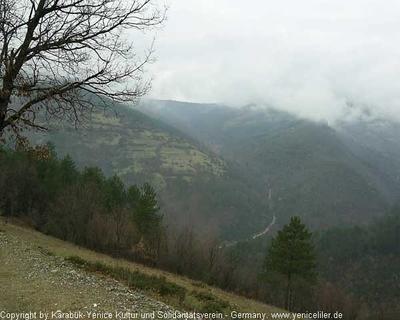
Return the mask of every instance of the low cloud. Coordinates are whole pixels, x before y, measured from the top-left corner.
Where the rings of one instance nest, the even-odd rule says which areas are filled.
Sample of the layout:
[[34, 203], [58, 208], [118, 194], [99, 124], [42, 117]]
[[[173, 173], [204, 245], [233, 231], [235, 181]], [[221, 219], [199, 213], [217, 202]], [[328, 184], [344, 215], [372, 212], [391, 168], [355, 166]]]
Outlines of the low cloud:
[[148, 70], [155, 78], [150, 97], [162, 99], [172, 99], [196, 102], [219, 102], [237, 106], [255, 102], [269, 105], [316, 120], [332, 121], [345, 117], [359, 117], [367, 107], [371, 115], [400, 119], [400, 45], [398, 31], [400, 27], [400, 3], [393, 1], [340, 0], [334, 1], [297, 0], [270, 1], [207, 0], [197, 1], [171, 0], [169, 18], [164, 29], [158, 32], [155, 48], [159, 60]]

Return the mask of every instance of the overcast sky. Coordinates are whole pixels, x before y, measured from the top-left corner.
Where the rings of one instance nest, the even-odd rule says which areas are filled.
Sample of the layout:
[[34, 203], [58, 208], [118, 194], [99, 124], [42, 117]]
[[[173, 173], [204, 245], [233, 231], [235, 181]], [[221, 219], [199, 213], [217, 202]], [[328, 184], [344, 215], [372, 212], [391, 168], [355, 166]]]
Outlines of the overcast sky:
[[170, 7], [165, 27], [157, 32], [155, 48], [158, 61], [149, 68], [149, 73], [155, 77], [150, 98], [171, 99], [196, 102], [218, 102], [234, 105], [242, 105], [253, 102], [267, 104], [319, 120], [323, 119], [330, 120], [339, 118], [348, 113], [345, 109], [347, 101], [370, 109], [376, 114], [394, 116], [400, 119], [400, 1], [380, 0], [281, 0], [277, 1], [259, 0], [169, 0]]

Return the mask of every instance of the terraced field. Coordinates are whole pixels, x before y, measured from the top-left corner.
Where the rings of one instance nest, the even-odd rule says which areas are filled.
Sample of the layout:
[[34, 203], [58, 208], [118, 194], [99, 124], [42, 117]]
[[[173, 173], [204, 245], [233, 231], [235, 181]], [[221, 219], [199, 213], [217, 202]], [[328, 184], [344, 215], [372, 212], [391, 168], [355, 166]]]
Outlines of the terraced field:
[[31, 142], [43, 144], [50, 140], [55, 145], [58, 155], [62, 157], [68, 154], [73, 158], [79, 169], [89, 166], [96, 166], [102, 169], [106, 176], [119, 175], [126, 184], [136, 183], [140, 185], [148, 181], [156, 190], [162, 214], [167, 225], [179, 228], [194, 224], [197, 231], [204, 234], [212, 232], [210, 236], [228, 239], [244, 238], [259, 231], [259, 225], [265, 225], [272, 219], [272, 215], [266, 214], [262, 196], [258, 190], [251, 190], [252, 186], [243, 182], [241, 177], [223, 160], [219, 158], [198, 142], [179, 130], [131, 108], [120, 106], [118, 110], [118, 118], [113, 111], [106, 114], [100, 112], [94, 113], [91, 120], [77, 130], [70, 123], [55, 123], [49, 133], [30, 133]]
[[93, 114], [91, 121], [77, 131], [70, 125], [66, 124], [54, 126], [49, 134], [32, 133], [32, 140], [36, 143], [45, 143], [50, 140], [54, 143], [60, 156], [70, 154], [80, 167], [89, 166], [97, 166], [103, 169], [107, 175], [118, 174], [126, 183], [150, 181], [157, 190], [161, 190], [167, 186], [169, 179], [180, 178], [189, 181], [198, 173], [215, 176], [223, 176], [226, 170], [225, 162], [208, 153], [200, 148], [188, 137], [176, 130], [146, 116], [136, 111], [122, 106], [119, 115], [98, 113]]

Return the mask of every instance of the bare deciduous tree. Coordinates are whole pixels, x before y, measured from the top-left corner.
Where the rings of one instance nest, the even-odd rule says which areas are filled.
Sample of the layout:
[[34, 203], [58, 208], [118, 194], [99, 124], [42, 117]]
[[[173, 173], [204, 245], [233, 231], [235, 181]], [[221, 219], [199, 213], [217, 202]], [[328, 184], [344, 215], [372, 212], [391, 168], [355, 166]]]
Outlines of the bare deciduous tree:
[[48, 117], [65, 118], [76, 124], [89, 112], [100, 105], [105, 108], [104, 96], [110, 98], [114, 101], [137, 101], [149, 89], [149, 83], [142, 80], [143, 68], [152, 58], [152, 47], [141, 58], [134, 50], [133, 43], [127, 40], [126, 30], [146, 31], [164, 22], [166, 9], [158, 9], [151, 0], [0, 0], [0, 75], [2, 82], [0, 86], [0, 136], [7, 128], [18, 135], [21, 130], [31, 127], [46, 130], [46, 126], [37, 121], [37, 112], [43, 109]]

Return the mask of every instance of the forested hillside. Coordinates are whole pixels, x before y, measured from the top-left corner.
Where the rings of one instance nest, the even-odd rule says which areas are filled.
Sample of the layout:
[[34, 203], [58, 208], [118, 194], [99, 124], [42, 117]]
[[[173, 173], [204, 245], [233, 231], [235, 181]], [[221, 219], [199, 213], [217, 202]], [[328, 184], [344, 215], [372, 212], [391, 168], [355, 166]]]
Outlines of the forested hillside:
[[386, 215], [363, 227], [358, 226], [350, 228], [336, 228], [320, 233], [315, 236], [316, 251], [319, 257], [320, 274], [331, 282], [341, 286], [345, 292], [350, 293], [359, 298], [361, 302], [376, 312], [375, 318], [380, 316], [384, 319], [395, 319], [400, 311], [399, 299], [400, 293], [399, 281], [400, 273], [399, 267], [400, 263], [400, 207], [396, 206]]
[[205, 234], [210, 238], [235, 239], [246, 237], [258, 231], [260, 227], [268, 224], [272, 218], [266, 198], [267, 190], [257, 188], [238, 168], [222, 159], [203, 145], [178, 129], [130, 108], [120, 105], [116, 108], [117, 114], [110, 111], [106, 114], [95, 112], [91, 120], [83, 127], [76, 129], [68, 123], [53, 123], [50, 132], [44, 134], [32, 132], [29, 135], [32, 143], [44, 143], [51, 141], [60, 156], [70, 155], [76, 162], [78, 168], [82, 169], [86, 166], [97, 166], [102, 169], [107, 177], [116, 174], [125, 184], [149, 182], [159, 194], [162, 214], [170, 228], [194, 227], [197, 232]]
[[[146, 101], [138, 109], [153, 115], [147, 116], [140, 112], [121, 106], [117, 107], [119, 115], [95, 113], [85, 129], [77, 131], [67, 124], [54, 124], [51, 132], [45, 135], [32, 134], [32, 141], [39, 142], [52, 141], [60, 155], [71, 154], [80, 169], [87, 165], [100, 166], [108, 176], [116, 174], [126, 183], [136, 182], [140, 184], [149, 181], [160, 194], [161, 209], [167, 223], [178, 227], [193, 226], [200, 232], [206, 232], [211, 237], [240, 240], [260, 231], [272, 221], [272, 209], [277, 217], [276, 226], [281, 226], [294, 214], [301, 216], [314, 229], [363, 223], [386, 212], [397, 200], [399, 179], [395, 175], [400, 165], [394, 158], [386, 155], [385, 150], [398, 150], [395, 142], [373, 149], [378, 143], [370, 145], [359, 137], [366, 129], [358, 130], [359, 139], [350, 129], [355, 127], [344, 123], [338, 131], [326, 125], [299, 119], [289, 114], [273, 109], [262, 109], [252, 106], [236, 109], [218, 105], [200, 105], [169, 101]], [[382, 128], [380, 141], [388, 141], [386, 131]], [[372, 139], [366, 139], [371, 144]]]
[[[59, 159], [51, 144], [46, 147], [39, 146], [29, 150], [13, 150], [5, 148], [0, 150], [0, 213], [9, 221], [22, 221], [45, 233], [55, 236], [64, 240], [115, 256], [139, 261], [252, 297], [279, 307], [284, 307], [285, 278], [283, 274], [266, 271], [266, 257], [270, 243], [264, 236], [225, 246], [215, 239], [205, 237], [189, 226], [171, 232], [164, 223], [154, 189], [147, 182], [142, 186], [124, 184], [118, 176], [106, 177], [98, 167], [87, 167], [81, 171], [77, 169], [73, 160], [69, 155]], [[346, 315], [345, 319], [375, 319], [378, 315], [383, 319], [391, 319], [398, 311], [396, 298], [399, 294], [397, 285], [400, 241], [399, 207], [395, 207], [391, 212], [365, 226], [334, 228], [314, 233], [313, 244], [308, 250], [313, 250], [318, 262], [316, 277], [311, 286], [296, 278], [293, 284], [289, 307], [293, 310], [324, 310], [329, 311], [342, 310]], [[100, 263], [91, 265], [79, 260], [74, 260], [79, 266], [113, 274], [117, 271], [105, 269]], [[204, 191], [210, 198], [209, 206], [214, 205], [212, 193], [224, 188], [216, 184], [215, 189]], [[165, 285], [161, 282], [152, 284], [157, 285]]]
[[259, 189], [272, 190], [274, 211], [278, 215], [277, 224], [285, 223], [292, 214], [301, 215], [313, 229], [335, 226], [353, 225], [370, 221], [372, 217], [381, 215], [400, 199], [399, 161], [400, 143], [396, 137], [399, 132], [399, 126], [392, 122], [381, 120], [373, 122], [341, 122], [332, 127], [324, 123], [318, 123], [303, 119], [267, 106], [259, 107], [252, 105], [241, 108], [232, 108], [221, 105], [193, 104], [181, 102], [148, 100], [142, 103], [138, 109], [179, 128], [202, 142], [232, 164], [236, 165], [239, 172]]
[[153, 188], [147, 183], [140, 185], [135, 184], [125, 185], [117, 175], [106, 177], [99, 167], [86, 167], [82, 170], [77, 169], [74, 161], [69, 155], [59, 158], [52, 144], [45, 146], [37, 146], [27, 150], [0, 148], [0, 215], [4, 218], [6, 223], [17, 221], [44, 233], [81, 246], [116, 257], [140, 262], [227, 289], [240, 288], [236, 270], [244, 257], [235, 247], [224, 249], [220, 247], [220, 240], [199, 232], [194, 226], [187, 226], [171, 228], [165, 221], [160, 209], [159, 197]]

